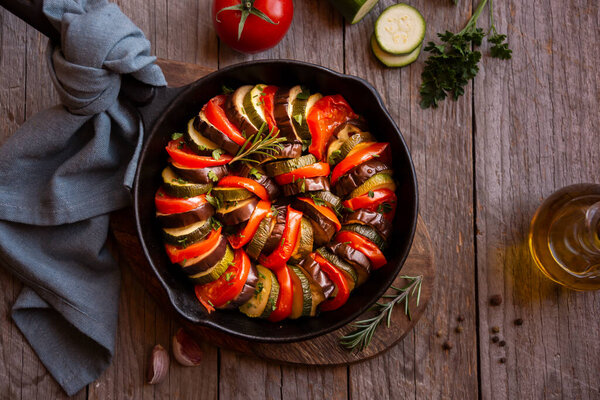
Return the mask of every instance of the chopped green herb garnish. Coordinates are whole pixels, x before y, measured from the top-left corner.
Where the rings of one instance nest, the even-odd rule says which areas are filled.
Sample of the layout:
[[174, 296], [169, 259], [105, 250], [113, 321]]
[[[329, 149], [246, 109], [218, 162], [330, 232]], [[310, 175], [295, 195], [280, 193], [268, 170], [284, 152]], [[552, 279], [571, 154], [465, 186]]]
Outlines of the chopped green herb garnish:
[[211, 169], [208, 173], [208, 177], [211, 181], [216, 182], [220, 181], [216, 173], [212, 170]]
[[176, 140], [182, 137], [183, 137], [183, 133], [180, 133], [176, 132], [171, 135], [171, 139], [174, 140]]
[[225, 280], [228, 282], [233, 278], [231, 277], [235, 277], [236, 273], [232, 271], [228, 271], [230, 272], [226, 272], [225, 276]]
[[368, 197], [373, 198], [374, 198], [374, 191], [370, 190], [368, 193]]
[[212, 151], [212, 158], [216, 160], [219, 160], [222, 154], [223, 154], [226, 152], [222, 149], [219, 148]]
[[227, 86], [223, 84], [221, 88], [222, 88], [223, 95], [224, 94], [230, 94], [234, 92], [234, 89], [232, 89]]
[[328, 203], [313, 194], [310, 195], [310, 196], [316, 205], [321, 206], [328, 206]]
[[255, 179], [259, 179], [263, 176], [256, 168], [252, 167], [250, 170], [248, 175], [251, 177], [254, 177]]
[[294, 120], [301, 126], [302, 125], [303, 117], [301, 114], [297, 114], [293, 116]]
[[178, 177], [179, 178], [174, 178], [170, 181], [173, 182], [175, 182], [181, 184], [185, 184], [189, 183], [187, 181], [183, 179]]
[[300, 190], [303, 194], [306, 190], [306, 180], [305, 178], [301, 178], [303, 179], [301, 185]]
[[377, 209], [377, 212], [381, 214], [385, 214], [391, 211], [392, 210], [392, 206], [388, 203], [387, 202], [380, 204]]

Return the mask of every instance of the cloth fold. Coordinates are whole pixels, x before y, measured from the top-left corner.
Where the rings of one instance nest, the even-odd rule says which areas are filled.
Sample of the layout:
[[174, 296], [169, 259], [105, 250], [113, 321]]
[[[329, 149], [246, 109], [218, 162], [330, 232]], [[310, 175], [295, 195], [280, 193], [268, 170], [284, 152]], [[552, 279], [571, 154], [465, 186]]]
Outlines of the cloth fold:
[[115, 5], [103, 0], [43, 0], [44, 13], [61, 35], [61, 45], [49, 46], [47, 54], [50, 75], [56, 87], [62, 104], [36, 114], [0, 147], [0, 263], [27, 285], [12, 309], [13, 319], [50, 372], [70, 396], [98, 377], [109, 364], [114, 351], [118, 309], [119, 270], [105, 248], [108, 229], [108, 213], [129, 204], [131, 187], [143, 139], [143, 126], [136, 109], [120, 96], [121, 76], [127, 74], [144, 83], [155, 86], [167, 85], [162, 72], [150, 54], [150, 44], [139, 29]]

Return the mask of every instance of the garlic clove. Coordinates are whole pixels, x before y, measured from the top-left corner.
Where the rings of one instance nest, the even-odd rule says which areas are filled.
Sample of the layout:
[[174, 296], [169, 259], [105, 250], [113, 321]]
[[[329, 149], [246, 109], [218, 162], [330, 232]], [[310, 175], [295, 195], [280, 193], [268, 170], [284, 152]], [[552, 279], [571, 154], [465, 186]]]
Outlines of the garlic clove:
[[202, 357], [202, 350], [199, 344], [188, 334], [187, 334], [181, 327], [173, 337], [172, 344], [172, 348], [175, 358], [181, 365], [190, 367], [197, 366], [200, 364]]
[[150, 358], [147, 373], [147, 382], [152, 385], [161, 382], [166, 376], [168, 372], [169, 364], [169, 356], [167, 351], [159, 344], [153, 348]]

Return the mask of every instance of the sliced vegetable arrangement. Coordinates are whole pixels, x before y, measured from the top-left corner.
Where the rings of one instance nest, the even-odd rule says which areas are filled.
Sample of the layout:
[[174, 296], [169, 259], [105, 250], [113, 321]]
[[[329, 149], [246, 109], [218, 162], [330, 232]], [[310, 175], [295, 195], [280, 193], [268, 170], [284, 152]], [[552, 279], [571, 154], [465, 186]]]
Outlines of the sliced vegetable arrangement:
[[201, 304], [210, 312], [216, 309], [238, 309], [249, 317], [267, 319], [273, 322], [317, 315], [318, 311], [332, 311], [344, 305], [353, 290], [367, 280], [371, 272], [386, 265], [385, 250], [396, 208], [396, 184], [393, 178], [389, 143], [376, 142], [365, 120], [358, 115], [341, 95], [311, 94], [308, 89], [298, 86], [287, 88], [259, 84], [243, 86], [211, 98], [187, 124], [185, 133], [174, 133], [166, 148], [170, 161], [161, 174], [162, 184], [155, 196], [157, 221], [161, 224], [167, 257], [195, 284], [195, 293]]

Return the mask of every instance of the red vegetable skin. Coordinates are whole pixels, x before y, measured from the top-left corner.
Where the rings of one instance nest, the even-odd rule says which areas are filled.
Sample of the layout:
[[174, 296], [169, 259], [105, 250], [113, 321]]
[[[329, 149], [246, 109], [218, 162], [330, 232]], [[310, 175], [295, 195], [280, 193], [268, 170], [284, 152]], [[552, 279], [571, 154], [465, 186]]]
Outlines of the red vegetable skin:
[[397, 199], [396, 194], [392, 191], [388, 189], [376, 189], [371, 193], [367, 193], [345, 201], [341, 205], [352, 210], [366, 209], [370, 211], [380, 212], [380, 207], [384, 207], [384, 203], [387, 203], [390, 207], [390, 211], [384, 213], [384, 217], [392, 222], [395, 214]]
[[164, 192], [163, 188], [159, 188], [156, 193], [155, 200], [156, 212], [163, 214], [175, 214], [193, 210], [193, 209], [197, 208], [207, 202], [205, 194], [194, 197], [186, 198], [171, 197]]
[[268, 86], [263, 89], [261, 96], [262, 106], [267, 124], [270, 132], [272, 132], [274, 128], [277, 133], [278, 129], [274, 117], [274, 97], [276, 92], [278, 88], [275, 86]]
[[[234, 260], [223, 274], [215, 281], [202, 285], [196, 285], [195, 290], [196, 295], [200, 302], [208, 309], [214, 307], [221, 307], [239, 295], [245, 285], [251, 266], [249, 258], [243, 249], [239, 249], [235, 251]], [[207, 308], [205, 304], [209, 304]]]
[[339, 178], [347, 173], [353, 168], [374, 158], [381, 158], [381, 161], [388, 162], [391, 160], [391, 156], [388, 143], [377, 143], [373, 143], [355, 152], [352, 152], [339, 163], [334, 168], [331, 175], [331, 185], [335, 185], [335, 184]]
[[[293, 0], [257, 0], [253, 1], [227, 0], [213, 0], [212, 17], [216, 33], [222, 41], [235, 50], [244, 53], [254, 53], [266, 50], [276, 45], [284, 37], [290, 26], [293, 18]], [[241, 20], [244, 13], [248, 16], [242, 25]], [[250, 14], [251, 10], [257, 13]]]
[[270, 200], [268, 193], [264, 187], [260, 184], [252, 179], [235, 176], [226, 176], [218, 182], [217, 186], [222, 187], [236, 187], [243, 188], [253, 193], [258, 197], [263, 200]]
[[268, 256], [261, 256], [260, 261], [261, 265], [276, 271], [285, 267], [287, 262], [291, 256], [298, 239], [301, 225], [301, 221], [303, 213], [294, 209], [290, 206], [287, 207], [286, 221], [280, 245]]
[[309, 147], [309, 152], [314, 155], [319, 160], [324, 160], [326, 146], [336, 127], [348, 120], [358, 118], [344, 98], [340, 95], [334, 95], [330, 96], [326, 96], [317, 101], [310, 110], [306, 120], [312, 137], [311, 145]]
[[246, 225], [239, 233], [230, 236], [227, 238], [234, 249], [238, 249], [250, 242], [257, 230], [261, 221], [265, 218], [270, 211], [271, 207], [271, 203], [269, 201], [261, 200], [256, 207]]
[[348, 231], [341, 231], [336, 236], [336, 241], [340, 243], [348, 243], [349, 246], [365, 254], [370, 261], [374, 269], [378, 269], [388, 263], [383, 253], [373, 242], [354, 232]]
[[227, 117], [223, 108], [226, 100], [227, 96], [223, 95], [219, 95], [209, 100], [204, 109], [205, 115], [209, 122], [233, 141], [241, 147], [246, 141], [242, 134], [235, 125], [231, 123]]
[[292, 311], [293, 299], [293, 286], [289, 268], [285, 264], [284, 267], [280, 268], [275, 271], [280, 288], [275, 310], [273, 310], [268, 319], [272, 322], [278, 322], [290, 316]]
[[303, 178], [311, 178], [323, 176], [328, 176], [330, 172], [330, 167], [328, 163], [319, 162], [305, 167], [299, 168], [293, 171], [279, 175], [275, 177], [276, 182], [281, 185], [289, 184]]
[[187, 259], [190, 259], [198, 257], [210, 249], [214, 247], [220, 238], [222, 229], [220, 226], [218, 230], [214, 230], [203, 240], [184, 248], [179, 247], [169, 244], [165, 244], [166, 251], [172, 263], [177, 263]]
[[323, 311], [329, 311], [337, 309], [346, 303], [349, 297], [350, 291], [346, 280], [343, 275], [343, 273], [332, 264], [317, 253], [312, 253], [311, 255], [315, 261], [319, 264], [324, 273], [328, 276], [337, 288], [337, 294], [333, 299], [329, 299], [322, 303], [319, 308]]
[[219, 160], [212, 157], [196, 155], [185, 143], [183, 137], [175, 140], [171, 140], [166, 147], [166, 150], [174, 162], [187, 168], [203, 168], [213, 166], [225, 165], [232, 160], [232, 156], [225, 154], [220, 155]]

